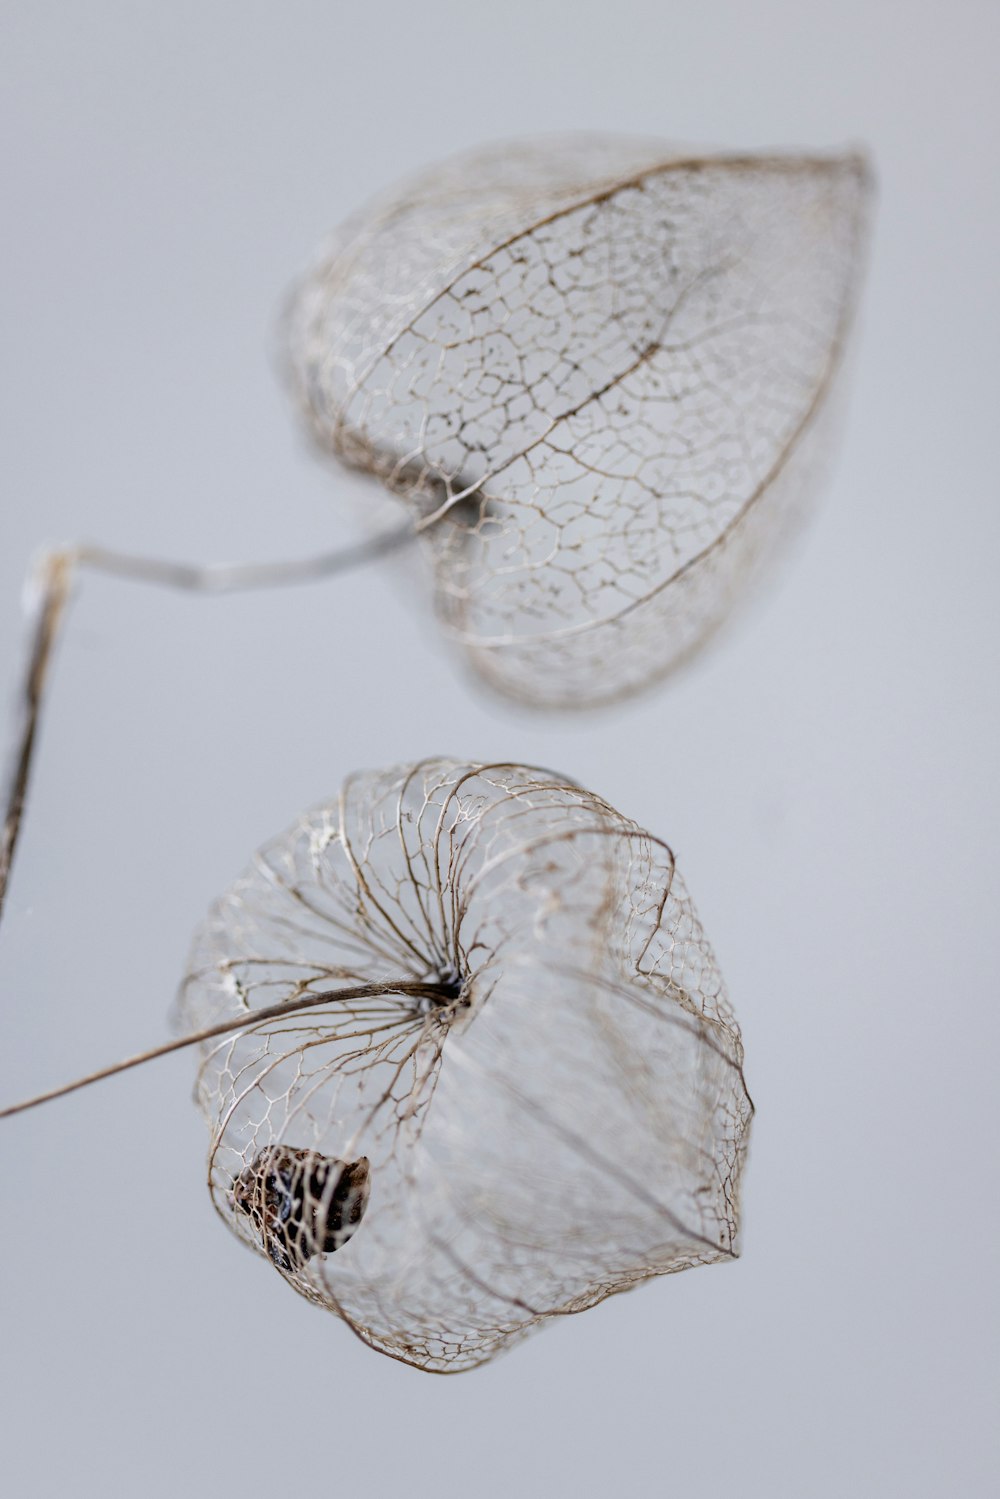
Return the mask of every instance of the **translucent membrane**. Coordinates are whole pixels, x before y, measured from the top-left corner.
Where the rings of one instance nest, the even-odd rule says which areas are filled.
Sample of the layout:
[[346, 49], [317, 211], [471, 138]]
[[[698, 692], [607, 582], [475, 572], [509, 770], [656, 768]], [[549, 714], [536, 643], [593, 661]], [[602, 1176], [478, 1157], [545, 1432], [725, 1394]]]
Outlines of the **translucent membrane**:
[[592, 794], [548, 772], [514, 765], [479, 766], [433, 760], [349, 779], [338, 798], [314, 809], [262, 850], [199, 931], [180, 1003], [185, 1030], [340, 987], [395, 982], [427, 983], [426, 995], [385, 993], [292, 1013], [203, 1046], [196, 1096], [211, 1130], [210, 1187], [217, 1208], [235, 1233], [258, 1248], [301, 1294], [338, 1314], [372, 1347], [431, 1371], [472, 1368], [553, 1315], [579, 1310], [649, 1277], [736, 1256], [740, 1173], [752, 1109], [742, 1075], [742, 1042], [713, 956], [668, 848]]
[[370, 472], [409, 504], [424, 523], [440, 617], [482, 674], [503, 691], [534, 704], [572, 706], [623, 696], [663, 674], [703, 642], [750, 584], [812, 489], [824, 443], [821, 419], [840, 361], [856, 294], [869, 183], [859, 156], [684, 156], [660, 142], [583, 138], [484, 149], [427, 173], [347, 223], [298, 289], [288, 318], [291, 359], [297, 389], [318, 442], [349, 464]]

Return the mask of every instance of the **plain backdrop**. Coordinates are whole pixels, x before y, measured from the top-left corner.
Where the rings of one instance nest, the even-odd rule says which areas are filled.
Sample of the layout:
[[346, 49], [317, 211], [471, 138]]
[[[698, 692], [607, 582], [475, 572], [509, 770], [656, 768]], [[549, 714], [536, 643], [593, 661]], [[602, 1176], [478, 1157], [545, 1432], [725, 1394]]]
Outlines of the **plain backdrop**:
[[997, 769], [999, 7], [984, 0], [894, 0], [448, 4], [24, 2], [2, 5], [3, 427], [0, 527], [0, 690], [9, 701], [21, 666], [23, 575], [42, 543], [84, 538], [169, 558], [270, 560], [356, 538], [363, 483], [314, 461], [273, 372], [274, 321], [287, 283], [336, 221], [406, 171], [489, 138], [582, 127], [739, 148], [867, 144], [879, 178], [876, 230], [839, 459], [816, 519], [765, 595], [689, 670], [644, 699], [585, 719], [532, 716], [483, 695], [437, 635], [422, 581], [401, 561], [293, 594], [205, 601], [91, 577], [81, 583], [57, 664], [25, 837], [0, 944], [1, 1098], [7, 1100], [161, 1039], [193, 925], [258, 843], [357, 769], [436, 753], [545, 762], [566, 770], [673, 843], [719, 955], [742, 1023], [757, 1115], [746, 1183], [743, 1259], [657, 1282], [547, 1330], [482, 1372], [435, 1380], [370, 1353], [223, 1231], [203, 1186], [204, 1130], [190, 1103], [191, 1057], [174, 1058], [0, 1126], [0, 1462], [5, 1493], [20, 1495], [400, 1494], [458, 1499], [551, 1495], [986, 1496], [996, 1407]]

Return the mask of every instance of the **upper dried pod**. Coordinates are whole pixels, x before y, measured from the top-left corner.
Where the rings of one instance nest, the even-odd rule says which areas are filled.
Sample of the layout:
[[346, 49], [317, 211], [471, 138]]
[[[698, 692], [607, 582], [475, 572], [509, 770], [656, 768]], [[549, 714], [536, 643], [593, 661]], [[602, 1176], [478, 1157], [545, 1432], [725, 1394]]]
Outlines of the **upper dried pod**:
[[241, 879], [217, 903], [198, 936], [181, 1003], [185, 1031], [232, 1021], [241, 1031], [204, 1042], [197, 1095], [211, 1132], [209, 1186], [218, 1209], [233, 1231], [267, 1257], [302, 1295], [336, 1313], [372, 1347], [426, 1370], [454, 1371], [481, 1363], [546, 1319], [582, 1309], [653, 1276], [736, 1256], [741, 1171], [751, 1110], [743, 1077], [741, 1040], [716, 963], [669, 849], [594, 794], [542, 769], [436, 760], [350, 777], [339, 796], [315, 808], [263, 849]]
[[482, 674], [504, 691], [538, 706], [590, 704], [627, 694], [669, 670], [718, 625], [809, 488], [815, 466], [818, 420], [839, 364], [857, 288], [869, 179], [859, 155], [691, 156], [658, 142], [583, 137], [488, 147], [429, 172], [346, 223], [293, 298], [289, 327], [294, 378], [318, 442], [350, 465], [369, 471], [415, 508], [433, 561], [439, 614]]

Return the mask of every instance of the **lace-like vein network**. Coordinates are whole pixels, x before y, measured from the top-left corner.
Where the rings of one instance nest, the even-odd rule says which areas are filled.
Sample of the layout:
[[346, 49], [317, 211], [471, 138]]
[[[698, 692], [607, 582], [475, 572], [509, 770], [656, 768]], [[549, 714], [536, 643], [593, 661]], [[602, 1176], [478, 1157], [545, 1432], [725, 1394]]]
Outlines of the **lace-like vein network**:
[[860, 157], [682, 157], [660, 143], [585, 138], [483, 150], [430, 172], [347, 223], [298, 289], [288, 321], [293, 376], [317, 441], [347, 463], [368, 471], [412, 505], [425, 522], [440, 616], [483, 674], [504, 691], [539, 704], [586, 704], [626, 694], [664, 673], [708, 637], [755, 575], [811, 491], [824, 440], [821, 418], [838, 368], [858, 282], [869, 179]]
[[435, 760], [349, 779], [338, 799], [317, 807], [266, 847], [214, 909], [198, 936], [180, 1002], [185, 1030], [286, 1000], [352, 985], [427, 981], [440, 987], [435, 1002], [389, 992], [273, 1019], [203, 1048], [196, 1096], [211, 1130], [210, 1189], [229, 1228], [270, 1258], [300, 1294], [340, 1315], [371, 1346], [428, 1370], [474, 1367], [554, 1314], [579, 1310], [648, 1277], [731, 1257], [737, 1250], [739, 1179], [751, 1109], [743, 1080], [741, 1042], [717, 966], [668, 848], [593, 795], [542, 770]]

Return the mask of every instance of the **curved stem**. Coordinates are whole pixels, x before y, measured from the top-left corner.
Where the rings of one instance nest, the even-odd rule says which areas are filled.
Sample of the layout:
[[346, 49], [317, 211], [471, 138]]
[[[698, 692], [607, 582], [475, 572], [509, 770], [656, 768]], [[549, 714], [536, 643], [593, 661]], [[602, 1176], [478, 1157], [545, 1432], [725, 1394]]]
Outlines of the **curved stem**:
[[214, 594], [287, 586], [322, 580], [393, 552], [415, 540], [419, 532], [410, 520], [400, 526], [348, 547], [337, 549], [308, 558], [271, 563], [193, 564], [132, 556], [87, 543], [71, 550], [70, 557], [78, 564], [109, 574], [176, 589]]
[[130, 556], [92, 545], [74, 546], [46, 556], [39, 571], [37, 613], [30, 639], [29, 658], [21, 696], [21, 725], [17, 737], [0, 833], [0, 920], [2, 913], [25, 808], [42, 709], [45, 682], [65, 611], [76, 566], [171, 588], [214, 595], [317, 581], [391, 553], [414, 540], [417, 533], [411, 520], [404, 525], [357, 544], [313, 557], [269, 564], [240, 564], [196, 565]]
[[427, 1000], [436, 1005], [446, 1005], [455, 999], [451, 986], [425, 981], [401, 980], [380, 982], [309, 994], [292, 1001], [280, 1002], [216, 1024], [162, 1044], [1, 1109], [0, 1119], [9, 1117], [155, 1059], [200, 1043], [269, 1021], [328, 1004], [388, 995], [400, 995]]

